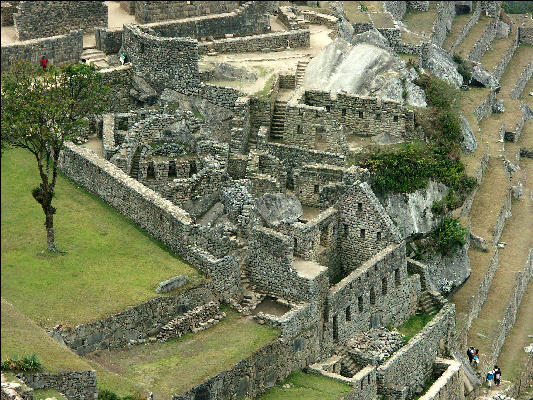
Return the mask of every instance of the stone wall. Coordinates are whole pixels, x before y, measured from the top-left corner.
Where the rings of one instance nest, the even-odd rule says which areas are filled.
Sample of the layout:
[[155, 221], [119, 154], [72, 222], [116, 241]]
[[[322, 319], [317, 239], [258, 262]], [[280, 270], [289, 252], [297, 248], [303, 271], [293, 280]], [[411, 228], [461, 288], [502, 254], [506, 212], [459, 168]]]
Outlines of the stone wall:
[[324, 349], [333, 349], [335, 345], [344, 343], [355, 334], [368, 330], [374, 327], [389, 325], [398, 326], [407, 320], [416, 310], [417, 300], [420, 289], [420, 282], [418, 274], [408, 279], [405, 258], [405, 250], [403, 245], [397, 245], [388, 247], [362, 265], [329, 290], [324, 322], [323, 345]]
[[222, 400], [240, 398], [254, 398], [273, 386], [278, 381], [283, 379], [295, 370], [301, 369], [316, 361], [320, 351], [317, 328], [313, 328], [302, 333], [293, 339], [286, 341], [279, 339], [274, 342], [263, 347], [250, 356], [240, 361], [231, 368], [218, 374], [193, 388], [184, 394], [172, 396], [172, 400], [187, 400], [210, 399]]
[[[499, 82], [504, 72], [508, 64], [511, 60], [519, 44], [519, 40], [518, 31], [515, 31], [514, 36], [512, 44], [507, 50], [498, 63], [494, 68], [492, 74]], [[511, 31], [510, 35], [513, 34]]]
[[47, 331], [53, 338], [66, 345], [79, 355], [83, 355], [99, 349], [113, 348], [125, 346], [132, 340], [142, 339], [157, 335], [163, 326], [175, 318], [195, 308], [213, 301], [214, 295], [208, 285], [203, 284], [186, 290], [176, 296], [158, 297], [119, 313], [100, 320], [72, 327], [57, 326]]
[[95, 33], [96, 49], [103, 51], [106, 54], [118, 54], [122, 46], [122, 36], [124, 31], [123, 27], [108, 28], [104, 27], [95, 27]]
[[469, 33], [472, 28], [478, 21], [481, 14], [481, 7], [476, 7], [472, 15], [461, 31], [456, 37], [454, 41], [450, 47], [449, 54], [454, 54], [455, 50], [462, 42]]
[[293, 266], [294, 260], [294, 242], [292, 238], [269, 228], [259, 227], [252, 230], [248, 239], [248, 275], [251, 281], [261, 290], [289, 300], [302, 301], [316, 301], [323, 296], [328, 284], [326, 267], [315, 264], [314, 273], [308, 274], [301, 273]]
[[242, 5], [237, 9], [229, 13], [203, 16], [171, 21], [146, 24], [142, 26], [151, 29], [157, 35], [165, 37], [185, 37], [198, 39], [207, 38], [214, 39], [225, 38], [227, 34], [232, 34], [236, 36], [243, 36], [266, 33], [270, 32], [270, 21], [267, 13], [270, 7], [270, 2], [264, 1], [251, 1]]
[[524, 44], [528, 44], [533, 45], [533, 27], [526, 27], [528, 28], [522, 27], [518, 27], [519, 43]]
[[1, 4], [1, 26], [10, 26], [14, 25], [13, 14], [17, 12], [17, 6], [19, 2], [20, 1], [2, 1]]
[[454, 345], [455, 335], [455, 304], [449, 304], [444, 306], [432, 320], [402, 348], [395, 353], [383, 364], [377, 369], [378, 386], [382, 388], [390, 388], [397, 391], [407, 390], [408, 395], [413, 396], [417, 388], [424, 385], [425, 380], [431, 375], [436, 357], [444, 353], [447, 349], [451, 349]]
[[167, 20], [181, 19], [191, 17], [213, 14], [227, 13], [237, 8], [240, 2], [236, 1], [218, 1], [214, 2], [210, 1], [134, 1], [134, 8], [135, 18], [138, 23], [143, 24]]
[[18, 376], [24, 381], [24, 383], [34, 389], [40, 389], [53, 388], [65, 395], [68, 400], [82, 400], [97, 399], [97, 384], [95, 371], [68, 371], [70, 372], [48, 373], [22, 373]]
[[480, 39], [476, 42], [466, 58], [467, 60], [479, 62], [487, 50], [488, 51], [492, 46], [492, 44], [496, 36], [498, 29], [499, 22], [499, 18], [495, 18], [489, 23]]
[[83, 35], [81, 30], [76, 30], [64, 35], [57, 36], [46, 38], [29, 40], [11, 44], [1, 45], [1, 70], [3, 71], [9, 68], [9, 66], [19, 60], [24, 59], [35, 65], [39, 65], [41, 57], [45, 55], [51, 64], [59, 65], [79, 62], [83, 48]]
[[301, 10], [301, 14], [305, 20], [311, 24], [324, 25], [330, 28], [335, 29], [338, 19], [338, 18], [332, 15], [325, 14], [312, 11], [308, 10]]
[[531, 78], [533, 74], [533, 61], [530, 62], [521, 74], [519, 78], [511, 91], [509, 96], [514, 99], [518, 99], [525, 88], [525, 87]]
[[306, 29], [300, 29], [284, 32], [278, 32], [249, 36], [221, 39], [199, 44], [198, 50], [200, 55], [206, 54], [211, 51], [222, 53], [238, 53], [283, 50], [289, 48], [308, 48], [310, 44], [310, 31]]
[[200, 269], [213, 279], [213, 284], [217, 292], [226, 300], [241, 296], [240, 272], [237, 261], [230, 254], [223, 257], [216, 257], [195, 246], [197, 242], [205, 242], [205, 234], [197, 226], [192, 224], [192, 220], [189, 214], [127, 175], [113, 164], [99, 157], [89, 150], [69, 143], [61, 154], [60, 168], [63, 173], [79, 185], [98, 196], [104, 201], [145, 230], [156, 239], [161, 241], [173, 252]]
[[139, 105], [135, 99], [129, 94], [132, 87], [131, 83], [132, 73], [131, 64], [125, 65], [103, 69], [99, 71], [102, 77], [102, 82], [110, 87], [110, 91], [103, 100], [106, 112], [126, 112], [139, 107]]
[[185, 94], [192, 94], [197, 93], [200, 82], [198, 67], [198, 42], [192, 39], [180, 38], [167, 38], [155, 36], [145, 32], [144, 28], [134, 24], [129, 24], [124, 26], [123, 40], [122, 44], [132, 64], [133, 73], [138, 75], [147, 81], [155, 90], [160, 91], [166, 88], [171, 88]]
[[474, 109], [474, 114], [479, 124], [483, 118], [492, 113], [492, 108], [496, 100], [496, 91], [492, 90], [491, 90], [486, 99], [479, 105]]
[[409, 137], [414, 128], [414, 113], [401, 104], [391, 100], [383, 100], [376, 98], [359, 96], [354, 94], [346, 93], [331, 94], [328, 92], [313, 90], [306, 90], [304, 98], [306, 104], [321, 107], [325, 107], [328, 115], [328, 119], [334, 120], [345, 127], [347, 134], [354, 134], [364, 136], [371, 136], [383, 133], [398, 137]]
[[282, 338], [287, 341], [297, 337], [302, 331], [306, 330], [317, 323], [320, 319], [319, 305], [313, 302], [311, 303], [303, 303], [292, 307], [291, 310], [281, 316], [276, 316], [259, 312], [256, 317], [257, 319], [265, 321], [270, 325], [280, 330]]
[[[353, 377], [348, 378], [331, 371], [332, 366], [334, 370], [340, 362], [337, 362], [336, 365], [325, 365], [325, 363], [319, 363], [309, 366], [308, 369], [309, 373], [315, 373], [346, 384], [352, 387], [349, 393], [339, 400], [375, 400], [377, 395], [377, 389], [376, 368], [372, 366], [367, 366], [360, 370]], [[328, 370], [324, 369], [325, 366]]]
[[107, 26], [108, 14], [107, 5], [102, 1], [22, 1], [17, 5], [18, 13], [13, 15], [15, 26], [19, 40], [24, 40], [61, 35], [66, 34], [73, 29], [91, 30], [96, 26]]
[[407, 10], [407, 1], [385, 1], [383, 2], [385, 10], [390, 13], [395, 20], [402, 21], [403, 17]]
[[[447, 35], [451, 30], [453, 20], [455, 16], [455, 6], [454, 2], [450, 1], [440, 1], [436, 3], [437, 11], [437, 16], [432, 28], [431, 41], [441, 47]], [[419, 3], [428, 3], [426, 2], [416, 2]]]
[[530, 280], [533, 275], [533, 249], [530, 249], [529, 255], [523, 268], [517, 273], [515, 282], [510, 292], [510, 297], [502, 319], [500, 320], [498, 328], [494, 332], [491, 343], [490, 353], [482, 357], [479, 368], [484, 371], [492, 367], [497, 361], [508, 334], [514, 325], [521, 302], [523, 296], [527, 289]]
[[450, 400], [462, 400], [465, 398], [464, 389], [464, 374], [461, 363], [455, 360], [437, 359], [436, 364], [437, 369], [444, 369], [444, 371], [425, 393], [418, 399], [423, 400], [439, 400], [443, 399]]

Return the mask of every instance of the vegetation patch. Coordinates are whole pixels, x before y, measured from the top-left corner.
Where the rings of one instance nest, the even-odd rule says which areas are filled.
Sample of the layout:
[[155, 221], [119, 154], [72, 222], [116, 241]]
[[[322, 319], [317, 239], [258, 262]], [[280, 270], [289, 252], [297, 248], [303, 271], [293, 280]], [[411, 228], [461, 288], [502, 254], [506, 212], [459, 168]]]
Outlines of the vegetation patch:
[[428, 322], [430, 322], [436, 314], [418, 313], [409, 318], [404, 324], [396, 329], [404, 336], [404, 340], [407, 342], [412, 338], [426, 326]]
[[350, 386], [327, 377], [321, 375], [307, 374], [301, 371], [297, 371], [292, 373], [282, 382], [272, 388], [267, 392], [258, 398], [258, 400], [298, 400], [302, 399], [311, 400], [336, 400], [340, 399], [350, 391]]
[[38, 358], [36, 354], [32, 354], [19, 358], [15, 355], [6, 359], [6, 360], [1, 362], [0, 367], [1, 371], [20, 372], [37, 372], [42, 371], [42, 365]]
[[453, 57], [453, 61], [458, 64], [458, 72], [462, 75], [464, 84], [468, 84], [469, 83], [472, 77], [472, 68], [465, 59], [458, 54], [454, 54]]
[[533, 2], [529, 1], [505, 1], [502, 3], [502, 7], [506, 13], [511, 14], [524, 14], [529, 13], [529, 14], [533, 13]]
[[457, 218], [445, 217], [432, 233], [434, 245], [439, 252], [443, 255], [447, 255], [458, 246], [463, 246], [466, 242], [466, 236], [468, 231]]
[[59, 323], [72, 326], [102, 318], [160, 295], [155, 292], [158, 283], [178, 275], [188, 275], [191, 286], [204, 279], [196, 270], [173, 255], [166, 248], [98, 198], [81, 189], [62, 176], [58, 176], [55, 203], [57, 207], [56, 224], [56, 236], [58, 245], [68, 253], [64, 254], [41, 253], [44, 233], [42, 210], [32, 197], [30, 190], [39, 182], [35, 161], [29, 153], [18, 149], [12, 149], [5, 152], [1, 161], [1, 194], [2, 208], [1, 241], [2, 245], [1, 260], [1, 286], [2, 296], [15, 305], [19, 310], [42, 326], [50, 327]]
[[258, 99], [263, 100], [267, 100], [271, 91], [275, 76], [275, 74], [272, 74], [267, 80], [263, 88], [254, 94]]

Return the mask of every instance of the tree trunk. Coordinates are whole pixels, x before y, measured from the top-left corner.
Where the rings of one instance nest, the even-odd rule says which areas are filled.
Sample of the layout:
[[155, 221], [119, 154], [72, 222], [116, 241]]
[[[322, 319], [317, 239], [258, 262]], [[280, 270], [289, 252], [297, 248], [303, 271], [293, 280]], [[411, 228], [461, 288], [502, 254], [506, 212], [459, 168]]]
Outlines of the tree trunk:
[[53, 223], [53, 219], [54, 209], [50, 206], [49, 205], [45, 211], [46, 218], [45, 223], [45, 225], [47, 233], [47, 250], [51, 252], [57, 252], [57, 249], [55, 245], [55, 237]]

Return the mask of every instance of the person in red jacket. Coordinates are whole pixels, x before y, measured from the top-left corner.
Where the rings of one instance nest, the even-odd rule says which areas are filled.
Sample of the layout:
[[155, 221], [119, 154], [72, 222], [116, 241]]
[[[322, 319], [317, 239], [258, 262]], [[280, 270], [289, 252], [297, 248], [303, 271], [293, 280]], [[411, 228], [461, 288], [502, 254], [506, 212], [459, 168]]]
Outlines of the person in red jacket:
[[48, 59], [43, 55], [40, 61], [41, 67], [44, 69], [46, 69], [48, 61]]

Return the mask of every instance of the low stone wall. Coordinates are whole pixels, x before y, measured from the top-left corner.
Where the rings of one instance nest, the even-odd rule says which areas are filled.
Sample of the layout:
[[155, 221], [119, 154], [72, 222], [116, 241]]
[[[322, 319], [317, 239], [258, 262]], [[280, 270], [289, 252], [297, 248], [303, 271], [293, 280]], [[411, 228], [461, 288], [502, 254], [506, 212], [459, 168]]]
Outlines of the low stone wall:
[[513, 126], [511, 125], [507, 127], [503, 124], [504, 128], [504, 134], [500, 135], [500, 137], [504, 137], [505, 141], [517, 142], [521, 136], [522, 130], [526, 121], [531, 118], [530, 113], [523, 103], [520, 108], [522, 112], [522, 116], [520, 120]]
[[526, 67], [520, 76], [517, 82], [511, 91], [509, 96], [514, 99], [518, 99], [523, 91], [528, 82], [531, 78], [533, 74], [533, 61], [530, 62]]
[[470, 52], [466, 58], [471, 61], [479, 62], [487, 50], [488, 51], [490, 49], [498, 31], [499, 19], [494, 19], [487, 27], [480, 39], [476, 42]]
[[445, 369], [443, 373], [419, 399], [420, 400], [439, 400], [443, 399], [448, 400], [464, 400], [465, 396], [464, 391], [464, 373], [460, 362], [453, 360], [438, 359], [436, 363], [436, 369]]
[[529, 255], [524, 267], [517, 274], [515, 282], [510, 292], [510, 296], [503, 318], [500, 320], [498, 328], [494, 330], [491, 344], [490, 353], [481, 358], [480, 369], [483, 371], [487, 370], [497, 362], [501, 350], [505, 342], [506, 337], [514, 325], [521, 302], [522, 298], [526, 291], [530, 280], [533, 275], [533, 249], [530, 249]]
[[131, 64], [130, 64], [107, 68], [99, 71], [102, 77], [102, 82], [111, 88], [110, 92], [106, 95], [106, 99], [104, 100], [106, 112], [127, 112], [140, 106], [135, 99], [130, 95], [132, 76]]
[[19, 40], [26, 40], [67, 34], [71, 29], [81, 29], [85, 31], [90, 31], [96, 26], [107, 26], [108, 20], [108, 9], [104, 1], [20, 1], [17, 7], [18, 13], [13, 15], [15, 26]]
[[453, 55], [456, 49], [462, 42], [469, 33], [472, 28], [478, 21], [481, 14], [481, 7], [476, 7], [472, 15], [465, 26], [463, 28], [460, 33], [459, 33], [450, 47], [449, 54]]
[[122, 45], [122, 36], [124, 31], [123, 27], [108, 28], [104, 27], [95, 27], [95, 35], [96, 49], [103, 51], [106, 54], [115, 54], [119, 53]]
[[365, 367], [356, 373], [353, 377], [349, 378], [343, 376], [329, 370], [324, 370], [324, 364], [318, 363], [308, 367], [309, 374], [310, 373], [318, 374], [343, 383], [352, 386], [350, 392], [339, 400], [372, 400], [376, 399], [377, 393], [377, 389], [376, 368], [370, 365]]
[[123, 3], [133, 3], [133, 9], [136, 20], [140, 23], [147, 23], [165, 20], [178, 19], [213, 14], [226, 13], [232, 11], [238, 7], [239, 2], [235, 1], [217, 1], [215, 2], [209, 1], [135, 1], [133, 2], [120, 2]]
[[[440, 1], [436, 3], [437, 11], [437, 16], [432, 28], [431, 42], [441, 46], [445, 40], [448, 33], [451, 29], [454, 17], [455, 17], [455, 6], [454, 2], [446, 1]], [[418, 3], [428, 3], [426, 2], [415, 2]], [[415, 3], [413, 2], [407, 2], [410, 3]]]
[[211, 42], [203, 43], [199, 43], [198, 51], [200, 55], [206, 54], [211, 51], [222, 53], [240, 53], [279, 50], [289, 48], [308, 48], [310, 44], [310, 31], [307, 29], [300, 29], [283, 32], [278, 32], [256, 35], [215, 40]]
[[499, 82], [504, 72], [508, 64], [512, 58], [518, 46], [519, 41], [518, 36], [518, 31], [516, 31], [511, 46], [509, 47], [504, 55], [492, 71], [492, 74]]
[[79, 325], [73, 328], [69, 327], [57, 326], [47, 331], [53, 338], [66, 345], [79, 355], [83, 355], [99, 349], [113, 348], [125, 346], [132, 340], [142, 339], [158, 334], [162, 327], [174, 318], [211, 301], [215, 298], [213, 292], [206, 283], [184, 291], [176, 296], [158, 297], [101, 320]]
[[81, 30], [70, 31], [69, 34], [39, 39], [35, 39], [1, 46], [1, 71], [7, 70], [9, 66], [19, 60], [24, 59], [35, 65], [39, 65], [40, 59], [44, 54], [48, 59], [51, 64], [59, 65], [79, 62], [83, 48], [83, 34]]
[[404, 18], [403, 17], [407, 10], [407, 1], [384, 1], [383, 3], [385, 10], [386, 11], [390, 13], [395, 20], [400, 21]]
[[240, 296], [241, 285], [238, 263], [231, 255], [217, 258], [195, 247], [197, 241], [205, 241], [205, 235], [193, 224], [190, 215], [180, 208], [126, 174], [113, 164], [99, 157], [94, 153], [87, 149], [68, 143], [61, 154], [60, 168], [63, 173], [79, 185], [100, 197], [104, 201], [145, 230], [156, 239], [161, 241], [173, 252], [200, 269], [213, 279], [213, 283], [218, 293], [225, 299]]
[[332, 15], [324, 14], [308, 10], [302, 10], [301, 14], [305, 20], [311, 24], [324, 25], [330, 28], [335, 29], [338, 19], [338, 18]]
[[492, 112], [492, 108], [496, 100], [496, 93], [493, 89], [487, 97], [488, 98], [484, 101], [474, 109], [474, 114], [479, 124], [479, 122], [486, 116], [491, 114]]
[[290, 340], [297, 336], [301, 331], [306, 329], [320, 319], [319, 310], [316, 303], [304, 303], [293, 307], [290, 311], [289, 311], [281, 316], [276, 316], [259, 312], [255, 318], [265, 321], [269, 324], [280, 330], [281, 336], [284, 340]]
[[406, 346], [394, 353], [392, 357], [379, 367], [377, 371], [378, 387], [385, 388], [390, 388], [395, 391], [404, 391], [407, 386], [408, 395], [413, 395], [418, 386], [424, 386], [424, 382], [431, 374], [433, 364], [437, 356], [453, 346], [455, 329], [455, 304], [446, 304], [439, 312], [421, 331], [410, 340]]
[[55, 373], [22, 373], [17, 376], [23, 380], [25, 384], [34, 389], [41, 389], [52, 388], [57, 390], [66, 396], [68, 400], [82, 400], [97, 399], [97, 384], [95, 371], [74, 371]]
[[533, 45], [533, 27], [529, 27], [527, 28], [523, 27], [519, 27], [518, 29], [519, 39], [519, 43], [524, 44], [528, 44]]
[[171, 400], [187, 400], [210, 399], [222, 400], [240, 398], [254, 398], [273, 386], [278, 381], [283, 379], [295, 370], [301, 369], [316, 361], [320, 352], [317, 327], [303, 333], [295, 338], [286, 342], [280, 339], [263, 347], [250, 356], [240, 361], [231, 368], [212, 377], [183, 394], [173, 396]]

